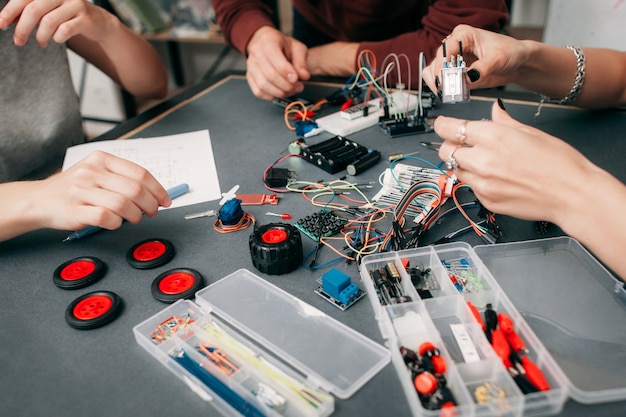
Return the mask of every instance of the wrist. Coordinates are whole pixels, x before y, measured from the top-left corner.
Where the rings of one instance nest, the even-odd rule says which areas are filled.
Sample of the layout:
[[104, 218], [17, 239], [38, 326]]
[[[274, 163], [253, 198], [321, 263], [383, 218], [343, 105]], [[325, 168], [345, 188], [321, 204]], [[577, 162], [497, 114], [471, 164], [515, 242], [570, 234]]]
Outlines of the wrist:
[[257, 43], [262, 43], [266, 37], [270, 35], [278, 30], [271, 26], [266, 25], [258, 28], [252, 35], [248, 41], [246, 46], [245, 51], [246, 56], [249, 56], [251, 52], [251, 49], [253, 49]]

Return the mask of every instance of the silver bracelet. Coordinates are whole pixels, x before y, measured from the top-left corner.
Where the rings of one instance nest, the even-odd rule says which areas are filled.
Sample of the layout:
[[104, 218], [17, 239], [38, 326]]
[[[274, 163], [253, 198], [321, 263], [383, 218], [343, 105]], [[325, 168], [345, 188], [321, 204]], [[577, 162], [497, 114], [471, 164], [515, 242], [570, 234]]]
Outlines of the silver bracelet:
[[569, 45], [565, 47], [572, 51], [576, 57], [577, 65], [577, 71], [571, 88], [566, 96], [561, 99], [553, 99], [543, 95], [542, 96], [537, 112], [534, 116], [539, 116], [542, 106], [545, 102], [565, 105], [574, 102], [578, 97], [582, 89], [583, 84], [585, 80], [586, 68], [586, 58], [584, 52], [580, 48]]

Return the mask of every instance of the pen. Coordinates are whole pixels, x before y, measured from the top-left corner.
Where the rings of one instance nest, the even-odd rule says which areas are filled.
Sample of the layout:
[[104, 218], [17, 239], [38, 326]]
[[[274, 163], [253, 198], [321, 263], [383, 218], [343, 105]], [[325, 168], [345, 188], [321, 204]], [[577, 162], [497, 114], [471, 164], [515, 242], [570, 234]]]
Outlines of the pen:
[[[87, 236], [103, 229], [98, 226], [88, 226], [84, 228], [73, 232], [64, 239], [63, 238], [63, 242], [73, 241]], [[166, 191], [172, 200], [185, 194], [189, 191], [189, 185], [185, 183], [174, 186]]]

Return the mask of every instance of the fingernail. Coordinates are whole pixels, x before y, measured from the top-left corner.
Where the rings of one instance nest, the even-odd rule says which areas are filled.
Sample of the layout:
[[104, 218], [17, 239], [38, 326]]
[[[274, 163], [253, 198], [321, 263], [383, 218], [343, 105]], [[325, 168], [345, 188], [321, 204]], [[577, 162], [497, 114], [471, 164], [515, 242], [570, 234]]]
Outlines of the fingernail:
[[440, 81], [438, 76], [435, 76], [435, 84], [437, 89], [439, 89], [440, 85]]
[[471, 70], [468, 70], [467, 74], [470, 80], [470, 81], [475, 82], [480, 78], [480, 74], [478, 70], [474, 69], [469, 69]]
[[289, 73], [287, 76], [288, 81], [292, 83], [294, 83], [298, 80], [298, 76], [294, 73]]
[[497, 101], [498, 105], [502, 110], [506, 111], [505, 105], [504, 104], [501, 98], [498, 98]]

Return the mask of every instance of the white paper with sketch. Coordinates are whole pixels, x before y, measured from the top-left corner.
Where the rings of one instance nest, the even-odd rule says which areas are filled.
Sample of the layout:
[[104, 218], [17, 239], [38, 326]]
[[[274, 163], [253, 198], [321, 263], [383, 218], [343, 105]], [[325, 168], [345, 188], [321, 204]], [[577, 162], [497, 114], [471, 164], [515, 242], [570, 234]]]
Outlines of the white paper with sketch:
[[149, 170], [156, 179], [167, 189], [182, 183], [187, 183], [191, 189], [188, 193], [174, 200], [171, 208], [183, 206], [220, 199], [221, 194], [210, 137], [208, 130], [198, 131], [159, 137], [91, 142], [74, 146], [67, 149], [62, 169], [65, 170], [72, 166], [95, 150], [101, 150], [131, 161]]

